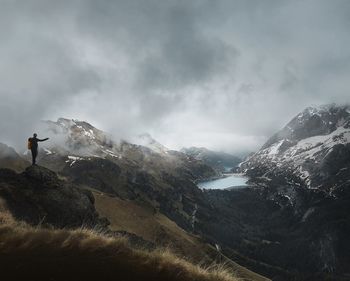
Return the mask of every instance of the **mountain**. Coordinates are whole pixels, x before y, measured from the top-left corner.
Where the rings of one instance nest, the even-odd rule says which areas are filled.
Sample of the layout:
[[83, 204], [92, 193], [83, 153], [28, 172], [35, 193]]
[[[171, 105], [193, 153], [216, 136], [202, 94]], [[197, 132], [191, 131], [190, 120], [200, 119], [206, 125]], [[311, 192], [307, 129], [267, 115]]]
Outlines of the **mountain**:
[[[49, 143], [44, 143], [42, 144], [48, 148], [45, 151], [47, 155], [57, 154], [64, 155], [69, 155], [69, 154], [81, 156], [102, 157], [102, 158], [109, 157], [119, 158], [119, 145], [113, 141], [111, 136], [88, 123], [83, 121], [66, 119], [64, 118], [59, 118], [56, 122], [48, 120], [42, 123], [43, 128], [48, 135], [53, 136]], [[53, 151], [50, 150], [51, 147]]]
[[349, 106], [338, 106], [333, 104], [324, 106], [307, 108], [295, 117], [283, 128], [271, 137], [262, 147], [259, 151], [240, 164], [240, 170], [250, 177], [250, 182], [255, 190], [260, 193], [261, 197], [275, 205], [275, 210], [264, 222], [271, 228], [268, 235], [263, 235], [263, 239], [275, 242], [260, 249], [260, 260], [267, 261], [279, 251], [284, 253], [279, 259], [279, 266], [291, 270], [296, 269], [300, 272], [322, 272], [337, 275], [331, 280], [347, 280], [345, 276], [350, 273], [346, 265], [350, 260], [350, 243], [348, 237], [350, 237], [350, 111]]
[[192, 214], [200, 191], [195, 184], [197, 180], [209, 178], [218, 175], [216, 171], [201, 161], [189, 158], [186, 154], [174, 151], [167, 151], [167, 153], [159, 153], [147, 147], [123, 141], [116, 142], [106, 133], [85, 122], [60, 118], [56, 122], [50, 121], [44, 122], [45, 134], [51, 137], [49, 142], [42, 143], [43, 148], [39, 154], [38, 163], [57, 172], [77, 185], [89, 187], [118, 196], [123, 199], [139, 200], [155, 209], [159, 210], [178, 223], [182, 227], [188, 230], [192, 230]]
[[350, 106], [337, 106], [333, 104], [319, 107], [309, 107], [292, 119], [285, 127], [270, 138], [257, 153], [254, 154], [241, 164], [240, 169], [256, 181], [262, 181], [269, 182], [272, 178], [276, 180], [277, 177], [291, 186], [300, 185], [310, 189], [318, 189], [336, 196], [337, 190], [344, 188], [348, 183], [350, 176], [350, 160], [349, 156], [350, 148]]
[[240, 158], [227, 153], [214, 151], [208, 149], [203, 147], [197, 148], [199, 147], [192, 147], [188, 148], [182, 148], [181, 151], [182, 152], [191, 157], [195, 159], [203, 161], [204, 163], [218, 171], [223, 172], [228, 171], [235, 167], [242, 161]]

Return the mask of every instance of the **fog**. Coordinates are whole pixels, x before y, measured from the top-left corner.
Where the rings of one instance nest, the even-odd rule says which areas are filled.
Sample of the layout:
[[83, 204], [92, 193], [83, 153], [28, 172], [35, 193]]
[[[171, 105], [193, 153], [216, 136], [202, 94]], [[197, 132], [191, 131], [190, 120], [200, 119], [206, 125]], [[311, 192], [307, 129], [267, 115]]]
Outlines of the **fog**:
[[350, 44], [350, 2], [346, 0], [265, 0], [217, 0], [170, 1], [166, 0], [131, 0], [33, 1], [0, 0], [0, 118], [1, 142], [25, 149], [27, 137], [38, 130], [38, 121], [45, 119], [55, 120], [60, 117], [84, 120], [118, 138], [127, 138], [146, 131], [169, 148], [178, 149], [184, 146], [201, 146], [238, 154], [255, 150], [261, 146], [267, 138], [307, 106], [336, 102], [340, 104], [349, 102]]

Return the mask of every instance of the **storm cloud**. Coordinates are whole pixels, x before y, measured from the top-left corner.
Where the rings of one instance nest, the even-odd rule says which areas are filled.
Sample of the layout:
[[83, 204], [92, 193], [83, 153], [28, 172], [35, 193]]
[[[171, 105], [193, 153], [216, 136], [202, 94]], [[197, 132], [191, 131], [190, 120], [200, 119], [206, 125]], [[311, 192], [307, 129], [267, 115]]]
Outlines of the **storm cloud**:
[[222, 0], [218, 1], [200, 0], [189, 1], [181, 0], [133, 0], [29, 1], [0, 0], [0, 118], [1, 141], [19, 147], [24, 146], [26, 137], [36, 130], [38, 120], [62, 117], [85, 120], [119, 138], [128, 138], [139, 133], [148, 132], [165, 145], [177, 149], [183, 146], [205, 146], [214, 149], [237, 153], [255, 150], [274, 132], [305, 107], [312, 105], [349, 102], [350, 45], [350, 2], [346, 0], [297, 0], [293, 1], [269, 0]]

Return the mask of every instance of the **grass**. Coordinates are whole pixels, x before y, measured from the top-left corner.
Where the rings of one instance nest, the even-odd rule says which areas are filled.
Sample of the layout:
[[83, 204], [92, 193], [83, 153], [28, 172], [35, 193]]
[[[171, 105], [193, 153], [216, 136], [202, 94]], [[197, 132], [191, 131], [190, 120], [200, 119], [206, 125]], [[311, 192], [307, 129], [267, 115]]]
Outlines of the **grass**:
[[224, 256], [219, 254], [215, 248], [205, 242], [199, 237], [185, 231], [167, 217], [158, 212], [156, 212], [148, 207], [138, 204], [134, 201], [122, 200], [116, 197], [111, 197], [104, 193], [92, 190], [95, 198], [95, 207], [100, 215], [107, 218], [111, 223], [110, 228], [117, 231], [121, 230], [133, 233], [159, 246], [167, 248], [178, 256], [182, 256], [191, 259], [191, 262], [206, 265], [211, 264], [215, 260], [226, 265], [226, 268], [235, 273], [241, 280], [252, 281], [266, 281], [270, 280], [238, 264]]
[[86, 229], [71, 230], [47, 229], [39, 227], [34, 228], [20, 222], [15, 221], [9, 213], [0, 212], [0, 260], [1, 280], [31, 280], [35, 281], [48, 280], [99, 280], [144, 281], [148, 280], [157, 281], [238, 281], [235, 277], [222, 266], [215, 266], [204, 268], [177, 257], [166, 250], [158, 250], [150, 252], [131, 248], [124, 237], [110, 237], [94, 231]]

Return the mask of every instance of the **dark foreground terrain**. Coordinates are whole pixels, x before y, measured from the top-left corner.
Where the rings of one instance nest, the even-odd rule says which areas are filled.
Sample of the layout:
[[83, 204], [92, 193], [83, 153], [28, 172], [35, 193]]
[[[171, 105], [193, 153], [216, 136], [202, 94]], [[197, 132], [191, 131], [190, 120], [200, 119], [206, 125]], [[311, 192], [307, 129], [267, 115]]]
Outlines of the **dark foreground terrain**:
[[[55, 172], [39, 166], [31, 166], [19, 174], [9, 169], [0, 169], [0, 267], [2, 280], [154, 280], [176, 280], [180, 281], [201, 280], [236, 281], [236, 275], [252, 281], [269, 280], [242, 267], [223, 256], [217, 260], [218, 252], [199, 237], [186, 232], [165, 216], [158, 212], [154, 213], [148, 204], [144, 205], [104, 194], [97, 190], [85, 189], [58, 176]], [[171, 251], [187, 257], [187, 260], [176, 257]], [[125, 214], [131, 218], [124, 218]]]

